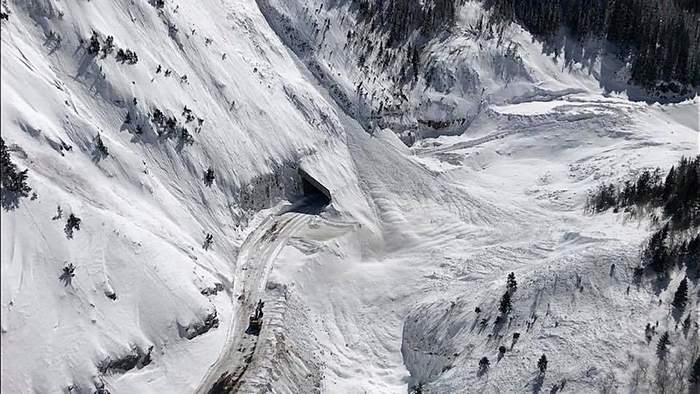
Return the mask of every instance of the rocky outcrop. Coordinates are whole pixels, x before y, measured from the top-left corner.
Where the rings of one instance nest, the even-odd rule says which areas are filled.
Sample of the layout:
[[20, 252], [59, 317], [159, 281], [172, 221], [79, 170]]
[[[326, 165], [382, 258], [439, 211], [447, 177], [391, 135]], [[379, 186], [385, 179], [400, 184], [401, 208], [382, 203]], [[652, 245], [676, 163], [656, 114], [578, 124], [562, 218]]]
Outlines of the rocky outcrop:
[[150, 346], [147, 351], [146, 351], [134, 345], [129, 353], [117, 357], [109, 356], [96, 365], [101, 374], [118, 373], [123, 373], [134, 368], [142, 368], [147, 365], [152, 361], [151, 354], [154, 346]]
[[256, 211], [270, 207], [277, 201], [284, 199], [290, 199], [301, 194], [301, 180], [298, 174], [298, 165], [295, 163], [286, 163], [279, 166], [269, 173], [263, 174], [252, 179], [248, 184], [243, 186], [240, 191], [240, 204], [243, 209], [247, 210]]
[[216, 309], [212, 309], [205, 317], [204, 319], [193, 322], [186, 326], [178, 325], [178, 329], [180, 337], [183, 337], [188, 339], [192, 339], [207, 332], [211, 329], [219, 327], [219, 322], [218, 315]]
[[214, 285], [207, 287], [203, 288], [200, 292], [202, 295], [209, 296], [218, 294], [219, 292], [224, 290], [224, 285], [221, 283], [215, 283]]

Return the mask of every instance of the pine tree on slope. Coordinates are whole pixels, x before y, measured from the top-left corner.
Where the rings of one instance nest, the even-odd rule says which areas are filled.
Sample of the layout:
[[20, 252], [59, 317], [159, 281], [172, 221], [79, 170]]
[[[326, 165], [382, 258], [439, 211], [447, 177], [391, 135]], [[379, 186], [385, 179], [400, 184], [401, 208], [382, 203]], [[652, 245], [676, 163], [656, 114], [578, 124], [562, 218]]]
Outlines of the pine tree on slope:
[[516, 281], [514, 272], [512, 272], [508, 274], [507, 281], [507, 287], [508, 291], [512, 293], [516, 291], [517, 289], [517, 281]]
[[664, 360], [668, 352], [668, 345], [670, 345], [669, 333], [668, 332], [664, 332], [664, 333], [659, 340], [657, 344], [657, 348], [656, 352], [658, 357], [660, 360]]
[[503, 295], [500, 302], [499, 309], [500, 312], [505, 315], [506, 314], [511, 310], [512, 306], [511, 301], [511, 296], [510, 294], [507, 290]]
[[32, 189], [26, 184], [28, 170], [18, 171], [16, 166], [11, 160], [9, 152], [3, 139], [0, 136], [0, 186], [2, 194], [3, 205], [5, 205], [6, 199], [15, 199], [21, 197], [27, 197]]
[[544, 374], [546, 372], [547, 366], [547, 359], [544, 353], [538, 361], [537, 366], [540, 372], [540, 373]]
[[675, 293], [674, 298], [672, 303], [673, 307], [679, 310], [683, 310], [685, 308], [688, 298], [687, 293], [688, 291], [687, 280], [685, 277], [680, 283]]

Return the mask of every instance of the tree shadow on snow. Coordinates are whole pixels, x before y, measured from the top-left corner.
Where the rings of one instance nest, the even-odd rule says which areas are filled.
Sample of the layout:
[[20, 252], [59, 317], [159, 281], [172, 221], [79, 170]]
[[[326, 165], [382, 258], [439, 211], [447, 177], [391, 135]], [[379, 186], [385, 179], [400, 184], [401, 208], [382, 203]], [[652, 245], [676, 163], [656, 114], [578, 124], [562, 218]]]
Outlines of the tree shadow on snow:
[[519, 339], [519, 336], [515, 336], [515, 334], [512, 339], [512, 341], [510, 346], [510, 350], [512, 350], [517, 343]]
[[[87, 76], [90, 70], [95, 67], [92, 66], [98, 67], [95, 61], [96, 55], [85, 53], [80, 61], [79, 60], [79, 65], [74, 78], [78, 79], [84, 76]], [[97, 74], [93, 72], [92, 74]]]
[[480, 318], [479, 314], [477, 314], [474, 319], [469, 331], [472, 332], [476, 327], [479, 322]]
[[508, 320], [509, 320], [507, 315], [499, 315], [495, 320], [493, 328], [492, 333], [491, 333], [493, 337], [497, 337], [500, 333]]
[[123, 122], [118, 131], [126, 131], [131, 134], [130, 143], [136, 143], [155, 144], [158, 140], [158, 136], [152, 129], [148, 124], [148, 122], [139, 123], [139, 120], [133, 120], [129, 123]]
[[61, 46], [62, 41], [61, 38], [52, 32], [48, 35], [46, 36], [44, 41], [43, 46], [50, 49], [49, 50], [48, 55], [53, 55]]
[[[618, 57], [619, 50], [614, 44], [598, 42], [600, 40], [581, 40], [573, 38], [566, 29], [562, 29], [556, 34], [549, 37], [538, 37], [533, 39], [542, 43], [542, 53], [549, 56], [553, 56], [556, 62], [563, 62], [563, 66], [569, 70], [576, 66], [581, 66], [597, 79], [600, 87], [607, 93], [626, 93], [631, 101], [641, 101], [649, 103], [659, 102], [663, 104], [679, 102], [694, 97], [697, 93], [695, 89], [686, 89], [678, 84], [669, 84], [670, 95], [658, 94], [631, 83], [624, 78], [627, 73], [627, 64]], [[600, 64], [600, 71], [595, 70], [595, 64]]]
[[73, 276], [71, 273], [65, 271], [59, 276], [59, 280], [64, 283], [64, 287], [67, 287], [72, 286], [72, 282]]
[[535, 394], [540, 392], [542, 388], [544, 381], [544, 377], [546, 376], [542, 373], [538, 373], [529, 383], [528, 381], [528, 387], [532, 387], [532, 393]]

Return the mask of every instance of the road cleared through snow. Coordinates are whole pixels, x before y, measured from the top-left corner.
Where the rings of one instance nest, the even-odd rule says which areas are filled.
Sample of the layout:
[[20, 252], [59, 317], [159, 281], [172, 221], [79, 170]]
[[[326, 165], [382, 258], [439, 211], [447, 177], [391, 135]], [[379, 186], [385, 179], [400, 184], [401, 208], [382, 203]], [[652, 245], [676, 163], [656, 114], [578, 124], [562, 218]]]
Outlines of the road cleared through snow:
[[295, 232], [307, 223], [314, 216], [296, 212], [287, 212], [277, 216], [271, 216], [264, 220], [248, 237], [242, 246], [236, 267], [235, 280], [233, 292], [233, 311], [226, 342], [217, 360], [210, 368], [197, 389], [196, 393], [219, 392], [229, 392], [237, 387], [251, 360], [259, 337], [246, 333], [249, 315], [253, 312], [256, 303], [262, 296], [265, 284], [275, 258]]

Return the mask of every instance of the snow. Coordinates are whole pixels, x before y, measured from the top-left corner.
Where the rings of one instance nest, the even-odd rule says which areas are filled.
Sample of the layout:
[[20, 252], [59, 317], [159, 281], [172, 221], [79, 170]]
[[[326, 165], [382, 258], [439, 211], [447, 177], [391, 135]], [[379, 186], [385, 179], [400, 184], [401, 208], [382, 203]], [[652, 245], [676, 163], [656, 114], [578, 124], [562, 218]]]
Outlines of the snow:
[[[266, 36], [253, 31], [265, 22], [250, 4], [217, 3], [205, 8], [184, 2], [176, 13], [169, 7], [164, 14], [180, 26], [179, 39], [187, 49], [177, 50], [156, 10], [145, 1], [100, 3], [82, 2], [22, 4], [13, 9], [12, 20], [2, 26], [2, 138], [27, 152], [20, 166], [30, 168], [32, 186], [40, 198], [25, 202], [22, 209], [2, 213], [3, 389], [16, 392], [31, 388], [47, 392], [59, 391], [71, 384], [89, 388], [97, 375], [95, 365], [108, 355], [121, 355], [133, 346], [155, 346], [154, 362], [140, 373], [160, 377], [167, 389], [188, 391], [212, 363], [223, 340], [231, 305], [225, 291], [209, 298], [199, 294], [203, 287], [222, 282], [228, 289], [234, 281], [231, 265], [246, 234], [251, 213], [241, 206], [245, 188], [255, 177], [294, 162], [333, 135], [334, 110], [320, 97], [269, 31]], [[174, 141], [160, 140], [147, 131], [142, 138], [119, 129], [132, 97], [139, 99], [136, 111], [142, 118], [154, 106], [178, 115], [185, 105], [205, 121], [202, 132], [195, 135], [196, 144], [178, 151]], [[141, 60], [134, 66], [117, 64], [112, 58], [90, 60], [78, 46], [77, 34], [87, 39], [93, 29], [114, 36], [117, 44], [137, 51]], [[212, 338], [196, 338], [186, 347], [177, 328], [200, 320], [216, 306], [222, 325], [211, 331]], [[91, 140], [99, 131], [111, 154], [106, 158], [93, 163]], [[49, 55], [39, 25], [62, 35], [62, 47]], [[82, 219], [81, 229], [71, 241], [62, 234], [66, 216], [72, 212]], [[65, 261], [78, 266], [72, 286], [65, 287], [57, 280]], [[189, 85], [155, 73], [158, 63], [180, 75], [188, 75]], [[209, 164], [216, 170], [216, 181], [212, 188], [204, 187], [201, 176]], [[211, 252], [200, 249], [206, 232], [214, 234], [215, 244]], [[63, 18], [47, 19], [40, 15], [63, 6]], [[118, 388], [130, 375], [106, 377]], [[64, 218], [53, 222], [57, 204], [63, 208]], [[294, 190], [286, 190], [272, 200], [292, 197]], [[109, 290], [117, 293], [115, 302], [103, 294]], [[214, 37], [215, 43], [206, 47], [204, 36]], [[290, 92], [298, 97], [296, 105], [286, 98]], [[182, 371], [187, 359], [196, 367]], [[73, 147], [70, 151], [60, 149], [62, 142]], [[229, 101], [235, 101], [234, 111], [229, 111]], [[186, 38], [190, 28], [200, 30]], [[99, 67], [108, 78], [99, 78]], [[33, 352], [25, 352], [30, 342]]]
[[[594, 392], [608, 385], [627, 392], [639, 360], [654, 363], [654, 346], [643, 339], [647, 321], [671, 332], [676, 357], [697, 342], [697, 325], [688, 336], [677, 331], [667, 309], [681, 272], [663, 293], [649, 285], [627, 288], [652, 223], [615, 212], [592, 216], [583, 212], [586, 193], [601, 182], [623, 179], [647, 167], [669, 168], [679, 157], [700, 154], [699, 99], [668, 105], [640, 103], [602, 91], [594, 66], [562, 65], [516, 24], [507, 28], [503, 44], [467, 32], [484, 13], [479, 2], [466, 1], [452, 34], [427, 42], [421, 64], [442, 71], [446, 79], [430, 83], [421, 76], [405, 93], [406, 101], [394, 99], [400, 59], [383, 69], [357, 66], [357, 47], [345, 48], [347, 29], [360, 29], [348, 4], [327, 1], [219, 0], [206, 3], [168, 1], [161, 12], [144, 0], [100, 2], [42, 0], [12, 3], [10, 19], [2, 24], [2, 134], [20, 168], [27, 168], [37, 200], [23, 199], [17, 209], [2, 212], [2, 392], [93, 392], [103, 381], [111, 392], [204, 392], [226, 371], [241, 370], [240, 392], [404, 392], [420, 382], [431, 392], [481, 392], [546, 390], [565, 379], [567, 391]], [[205, 121], [191, 146], [155, 134], [148, 126], [140, 137], [123, 121], [127, 112], [145, 127], [154, 107], [181, 120], [184, 105]], [[135, 66], [88, 55], [79, 43], [94, 31], [139, 54]], [[333, 202], [318, 215], [295, 210], [300, 199], [299, 167], [330, 190]], [[152, 363], [126, 371], [100, 373], [98, 363], [153, 346]], [[498, 330], [492, 325], [508, 271], [518, 279], [511, 322]], [[257, 340], [243, 334], [250, 307], [259, 298], [265, 299], [265, 324]], [[185, 328], [205, 321], [215, 310], [219, 324], [189, 340]], [[369, 115], [380, 100], [397, 105], [396, 116], [387, 113], [381, 125]], [[70, 212], [81, 218], [81, 229], [69, 240], [62, 229]], [[534, 365], [543, 352], [551, 360], [544, 381], [538, 382]], [[98, 161], [93, 155], [93, 139], [99, 132], [110, 153]], [[67, 262], [78, 267], [68, 286], [57, 278]], [[455, 121], [443, 131], [419, 125], [418, 120]], [[478, 360], [487, 355], [492, 363], [487, 376], [476, 376]], [[217, 176], [211, 188], [203, 184], [203, 172], [211, 166]], [[240, 343], [249, 345], [250, 362], [236, 352]], [[207, 232], [215, 237], [211, 250], [201, 248]], [[327, 20], [333, 21], [321, 36], [312, 31]], [[495, 362], [501, 343], [510, 348], [501, 361]], [[479, 319], [489, 316], [489, 327], [480, 330]], [[50, 38], [49, 31], [61, 35], [60, 47]], [[511, 336], [516, 331], [522, 334], [511, 350]], [[52, 221], [59, 204], [64, 217]], [[690, 308], [698, 319], [697, 296]], [[637, 390], [651, 391], [648, 379]], [[174, 74], [155, 73], [158, 65]], [[356, 94], [359, 81], [367, 95]], [[204, 295], [218, 285], [224, 290]], [[416, 139], [410, 148], [401, 141]]]

